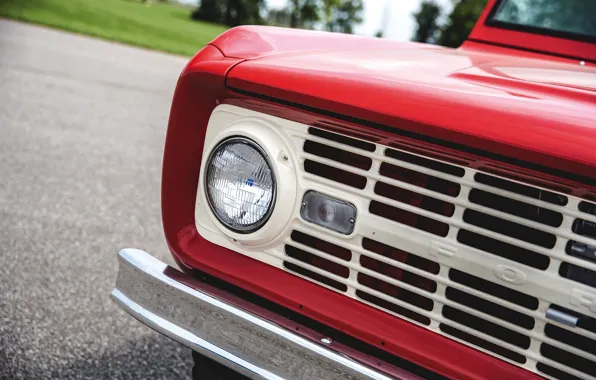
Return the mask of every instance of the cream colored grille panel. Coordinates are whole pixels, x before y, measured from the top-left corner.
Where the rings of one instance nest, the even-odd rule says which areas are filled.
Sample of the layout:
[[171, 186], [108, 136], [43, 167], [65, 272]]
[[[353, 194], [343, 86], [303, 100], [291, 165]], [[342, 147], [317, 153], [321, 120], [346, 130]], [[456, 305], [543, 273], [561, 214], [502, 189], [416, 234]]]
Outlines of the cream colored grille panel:
[[[329, 135], [300, 124], [267, 117], [280, 124], [298, 164], [299, 198], [308, 190], [316, 190], [354, 203], [358, 209], [356, 228], [353, 236], [342, 236], [300, 220], [298, 209], [280, 243], [259, 251], [241, 249], [212, 236], [212, 240], [399, 317], [546, 377], [596, 379], [596, 288], [564, 277], [559, 271], [562, 265], [596, 272], [596, 263], [567, 253], [569, 240], [595, 246], [596, 239], [575, 233], [573, 229], [577, 219], [596, 224], [596, 216], [586, 212], [586, 203], [578, 198], [507, 179], [455, 164], [343, 136]], [[569, 314], [578, 313], [581, 323], [572, 327], [545, 318], [548, 307], [561, 307]]]
[[[579, 378], [590, 378], [590, 374], [543, 356], [540, 349], [543, 343], [568, 352], [590, 363], [596, 362], [595, 353], [550, 338], [545, 335], [544, 328], [547, 323], [558, 326], [562, 331], [574, 331], [588, 338], [596, 338], [595, 332], [560, 325], [545, 318], [545, 312], [551, 303], [569, 306], [570, 290], [578, 285], [558, 275], [558, 271], [562, 261], [595, 271], [596, 264], [564, 253], [569, 240], [594, 245], [596, 240], [573, 233], [571, 226], [576, 218], [593, 221], [595, 216], [579, 212], [579, 199], [560, 195], [552, 203], [477, 181], [483, 176], [474, 170], [447, 163], [434, 166], [435, 160], [412, 163], [419, 156], [375, 144], [372, 152], [306, 133], [294, 132], [293, 137], [302, 145], [309, 141], [371, 159], [373, 163], [368, 170], [343, 163], [325, 154], [301, 153], [300, 160], [303, 164], [313, 162], [354, 174], [367, 179], [364, 189], [326, 179], [324, 174], [303, 173], [304, 179], [318, 185], [339, 188], [351, 195], [363, 199], [363, 203], [376, 202], [383, 208], [393, 207], [438, 222], [437, 227], [422, 231], [418, 228], [359, 210], [359, 223], [364, 226], [359, 230], [361, 238], [396, 242], [391, 229], [410, 235], [410, 243], [396, 247], [420, 257], [434, 256], [440, 267], [438, 273], [432, 273], [366, 250], [359, 244], [347, 243], [340, 238], [329, 236], [325, 240], [348, 249], [354, 254], [349, 262], [288, 239], [285, 244], [349, 269], [350, 273], [347, 278], [290, 257], [284, 260], [345, 286], [345, 293], [364, 302], [436, 331], [477, 343], [473, 344], [508, 361], [538, 372], [536, 365], [541, 363]], [[509, 283], [527, 281], [519, 287], [521, 292], [536, 297], [536, 309], [526, 308], [453, 281], [449, 277], [449, 268], [504, 284], [497, 276], [510, 274]], [[533, 252], [537, 259], [530, 263], [516, 262], [460, 243], [457, 237], [461, 229], [474, 236], [479, 235]], [[380, 170], [383, 165], [390, 165], [445, 181], [443, 187], [455, 184], [460, 187], [455, 196], [436, 191], [384, 175]], [[516, 201], [521, 206], [530, 206], [552, 218], [544, 220], [519, 216], [470, 201], [470, 191], [493, 194], [496, 200]], [[428, 280], [433, 292], [362, 266], [361, 257], [366, 257]], [[427, 197], [438, 206], [452, 206], [446, 213], [378, 194], [378, 183]], [[517, 224], [521, 232], [478, 226], [466, 221], [466, 213], [474, 213], [485, 219], [493, 217]], [[404, 300], [364, 285], [357, 277], [363, 275], [382, 282], [408, 292]], [[485, 309], [506, 313], [499, 318], [480, 309], [466, 306], [482, 304], [483, 300], [491, 303]], [[406, 155], [410, 162], [390, 157], [387, 151]], [[491, 262], [492, 273], [487, 273], [485, 262]], [[552, 198], [554, 191], [541, 190]], [[524, 236], [525, 231], [539, 236]], [[391, 306], [402, 307], [396, 313]], [[449, 291], [460, 297], [448, 296]]]

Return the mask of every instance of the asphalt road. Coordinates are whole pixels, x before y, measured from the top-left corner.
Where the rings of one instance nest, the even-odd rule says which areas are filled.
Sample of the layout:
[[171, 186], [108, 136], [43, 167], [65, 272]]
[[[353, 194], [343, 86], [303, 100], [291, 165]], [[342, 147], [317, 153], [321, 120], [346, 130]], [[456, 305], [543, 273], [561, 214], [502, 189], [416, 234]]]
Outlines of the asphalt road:
[[189, 379], [191, 362], [189, 350], [150, 330], [120, 310], [109, 298], [117, 272], [116, 252], [123, 247], [142, 248], [171, 263], [163, 237], [160, 215], [160, 172], [167, 117], [175, 83], [185, 59], [0, 19], [0, 379]]

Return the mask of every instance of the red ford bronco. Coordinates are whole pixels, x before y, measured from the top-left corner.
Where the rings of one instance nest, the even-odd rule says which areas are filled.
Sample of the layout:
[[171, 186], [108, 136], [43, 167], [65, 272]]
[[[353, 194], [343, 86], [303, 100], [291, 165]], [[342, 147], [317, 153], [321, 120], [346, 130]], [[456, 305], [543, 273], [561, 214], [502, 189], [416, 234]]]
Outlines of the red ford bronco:
[[[539, 379], [596, 379], [596, 14], [593, 0], [491, 0], [466, 42], [459, 49], [311, 31], [249, 26], [230, 29], [205, 47], [189, 62], [179, 78], [171, 109], [163, 162], [162, 211], [166, 239], [180, 269], [170, 267], [142, 251], [127, 248], [119, 253], [120, 270], [112, 298], [127, 312], [145, 324], [194, 350], [194, 379], [245, 377], [256, 379]], [[589, 14], [592, 22], [575, 22]]]

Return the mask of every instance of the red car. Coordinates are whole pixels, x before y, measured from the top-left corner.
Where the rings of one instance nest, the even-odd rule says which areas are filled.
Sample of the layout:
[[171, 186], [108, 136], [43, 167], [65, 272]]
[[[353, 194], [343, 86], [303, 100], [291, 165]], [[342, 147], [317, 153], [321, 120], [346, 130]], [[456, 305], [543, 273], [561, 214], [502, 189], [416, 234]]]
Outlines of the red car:
[[232, 372], [255, 379], [517, 379], [522, 378], [595, 379], [596, 370], [596, 14], [592, 13], [593, 24], [573, 21], [593, 9], [593, 0], [553, 0], [543, 9], [530, 9], [536, 2], [521, 0], [491, 0], [466, 42], [459, 49], [319, 32], [255, 26], [232, 28], [201, 50], [188, 64], [179, 78], [171, 109], [163, 164], [162, 209], [166, 240], [182, 272], [139, 250], [121, 250], [119, 275], [112, 297], [122, 308], [143, 323], [194, 350], [194, 379], [232, 378]]

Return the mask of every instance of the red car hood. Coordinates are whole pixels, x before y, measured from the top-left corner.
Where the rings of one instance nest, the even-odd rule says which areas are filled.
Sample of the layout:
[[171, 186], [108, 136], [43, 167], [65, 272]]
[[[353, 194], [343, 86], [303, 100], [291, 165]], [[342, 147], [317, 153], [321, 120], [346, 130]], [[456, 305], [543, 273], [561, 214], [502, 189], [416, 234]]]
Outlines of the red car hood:
[[[596, 68], [559, 60], [524, 57], [472, 48], [448, 49], [434, 46], [373, 39], [337, 37], [322, 33], [313, 34], [285, 32], [286, 36], [272, 36], [263, 28], [250, 40], [261, 44], [261, 52], [253, 54], [236, 54], [241, 43], [232, 46], [219, 43], [223, 54], [237, 55], [247, 59], [228, 72], [227, 85], [233, 89], [332, 113], [464, 144], [503, 155], [510, 155], [508, 150], [519, 152], [534, 152], [551, 158], [540, 163], [596, 179]], [[307, 45], [316, 50], [304, 51]]]

